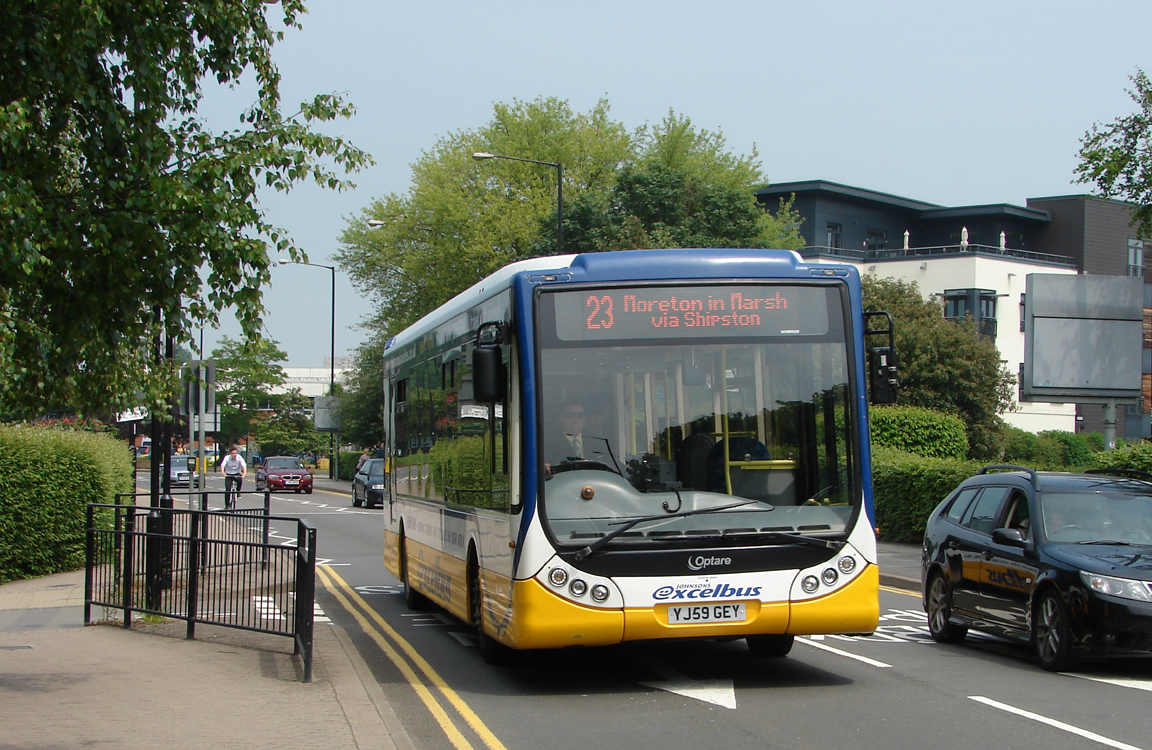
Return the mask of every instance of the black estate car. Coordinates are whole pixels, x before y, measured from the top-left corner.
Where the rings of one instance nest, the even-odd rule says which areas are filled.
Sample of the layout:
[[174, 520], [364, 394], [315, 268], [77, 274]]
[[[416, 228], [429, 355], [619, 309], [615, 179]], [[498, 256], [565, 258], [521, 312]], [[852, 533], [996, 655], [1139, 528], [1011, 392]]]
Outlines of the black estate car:
[[385, 458], [373, 458], [367, 460], [353, 478], [352, 486], [353, 506], [358, 507], [362, 505], [369, 508], [383, 505], [385, 478]]
[[1068, 671], [1080, 657], [1152, 657], [1152, 473], [1107, 470], [1082, 474], [1045, 472], [1014, 466], [987, 466], [977, 475], [962, 482], [932, 513], [926, 525], [922, 563], [922, 593], [932, 638], [941, 643], [959, 642], [971, 627], [1032, 644], [1043, 668], [1053, 671]]

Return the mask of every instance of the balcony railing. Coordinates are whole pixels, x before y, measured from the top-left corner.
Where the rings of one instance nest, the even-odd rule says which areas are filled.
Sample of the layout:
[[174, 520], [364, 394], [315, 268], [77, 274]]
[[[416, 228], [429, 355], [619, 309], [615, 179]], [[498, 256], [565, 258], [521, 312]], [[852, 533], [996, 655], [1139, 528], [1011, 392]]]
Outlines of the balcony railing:
[[978, 255], [1015, 258], [1056, 265], [1076, 267], [1075, 259], [1065, 256], [992, 246], [972, 244], [962, 245], [951, 245], [872, 250], [864, 249], [836, 248], [825, 246], [807, 246], [799, 252], [804, 257], [838, 257], [861, 262], [909, 259], [927, 256]]

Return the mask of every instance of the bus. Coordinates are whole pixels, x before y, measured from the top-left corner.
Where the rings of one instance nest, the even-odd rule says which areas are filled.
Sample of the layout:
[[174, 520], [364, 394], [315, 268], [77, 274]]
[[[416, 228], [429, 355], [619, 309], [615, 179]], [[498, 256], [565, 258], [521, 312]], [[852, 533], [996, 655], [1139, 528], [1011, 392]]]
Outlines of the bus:
[[610, 645], [628, 641], [684, 638], [745, 639], [753, 655], [784, 656], [798, 634], [871, 634], [879, 622], [878, 579], [866, 406], [895, 400], [896, 372], [891, 316], [863, 312], [859, 272], [849, 265], [805, 262], [791, 250], [682, 249], [623, 251], [539, 258], [513, 263], [471, 287], [388, 341], [383, 355], [387, 465], [384, 560], [412, 608], [436, 604], [475, 628], [484, 660], [496, 662], [514, 650]]

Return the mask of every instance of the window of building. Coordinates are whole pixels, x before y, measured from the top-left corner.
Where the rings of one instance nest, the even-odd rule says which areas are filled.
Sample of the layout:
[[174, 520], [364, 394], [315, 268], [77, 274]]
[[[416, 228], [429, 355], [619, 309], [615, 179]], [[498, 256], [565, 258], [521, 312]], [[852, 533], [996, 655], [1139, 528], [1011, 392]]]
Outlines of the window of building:
[[885, 250], [887, 247], [887, 230], [873, 229], [867, 229], [867, 238], [865, 244], [865, 248], [869, 251]]
[[827, 235], [826, 246], [830, 248], [834, 248], [838, 249], [843, 247], [842, 242], [842, 225], [838, 223], [830, 223], [826, 224], [827, 230]]
[[1144, 277], [1144, 241], [1138, 238], [1129, 236], [1128, 241], [1128, 258], [1127, 275], [1134, 277]]
[[982, 289], [961, 289], [957, 290], [944, 290], [944, 317], [951, 321], [962, 321], [969, 318], [975, 322], [980, 335], [995, 339], [997, 332], [996, 309], [996, 294], [994, 290]]

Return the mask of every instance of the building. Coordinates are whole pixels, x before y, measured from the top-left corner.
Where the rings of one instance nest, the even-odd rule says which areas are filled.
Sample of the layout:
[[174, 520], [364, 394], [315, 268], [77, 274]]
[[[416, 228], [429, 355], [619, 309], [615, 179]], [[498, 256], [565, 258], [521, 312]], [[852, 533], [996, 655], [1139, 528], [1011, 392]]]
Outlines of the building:
[[333, 374], [337, 383], [344, 384], [354, 364], [354, 357], [337, 357], [334, 369], [331, 364], [332, 360], [325, 356], [323, 367], [287, 367], [283, 368], [286, 378], [284, 384], [271, 390], [272, 394], [283, 394], [294, 388], [298, 388], [304, 395], [314, 400], [317, 396], [327, 396]]
[[[806, 258], [852, 263], [865, 272], [916, 283], [924, 294], [940, 299], [946, 318], [972, 317], [983, 334], [993, 338], [1010, 372], [1018, 373], [1024, 354], [1022, 316], [1026, 274], [1033, 273], [1126, 275], [1146, 278], [1144, 244], [1131, 225], [1128, 204], [1082, 195], [1028, 199], [1026, 207], [1005, 204], [947, 207], [827, 181], [815, 180], [771, 185], [757, 191], [757, 198], [771, 212], [789, 197], [802, 219], [800, 233], [807, 245], [800, 253]], [[1003, 416], [1008, 423], [1028, 431], [1055, 430], [1104, 432], [1102, 405], [1017, 403], [1017, 409]], [[1152, 403], [1152, 309], [1152, 289], [1145, 284], [1144, 399], [1137, 409], [1124, 409], [1116, 434], [1130, 440], [1149, 436], [1148, 404]]]

